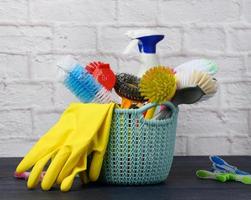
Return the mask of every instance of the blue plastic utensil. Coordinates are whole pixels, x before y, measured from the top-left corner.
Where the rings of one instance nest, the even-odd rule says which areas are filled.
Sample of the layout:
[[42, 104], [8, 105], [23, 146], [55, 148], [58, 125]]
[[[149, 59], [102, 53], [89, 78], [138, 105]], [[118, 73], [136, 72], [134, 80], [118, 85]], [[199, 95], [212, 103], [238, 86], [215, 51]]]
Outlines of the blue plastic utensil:
[[220, 171], [225, 171], [236, 174], [243, 175], [250, 175], [250, 173], [240, 170], [236, 167], [229, 164], [221, 158], [218, 156], [210, 156], [209, 158], [213, 164], [213, 168]]

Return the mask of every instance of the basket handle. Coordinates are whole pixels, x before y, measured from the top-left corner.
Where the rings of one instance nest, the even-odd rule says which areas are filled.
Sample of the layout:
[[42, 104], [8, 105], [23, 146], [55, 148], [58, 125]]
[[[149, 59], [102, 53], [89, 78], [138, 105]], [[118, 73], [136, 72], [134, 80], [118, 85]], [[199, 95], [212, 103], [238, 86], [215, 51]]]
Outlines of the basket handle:
[[145, 105], [138, 109], [138, 112], [142, 113], [153, 107], [160, 105], [164, 105], [170, 108], [172, 113], [173, 116], [173, 114], [176, 110], [177, 109], [174, 105], [174, 104], [168, 101], [160, 104], [154, 103], [149, 103]]

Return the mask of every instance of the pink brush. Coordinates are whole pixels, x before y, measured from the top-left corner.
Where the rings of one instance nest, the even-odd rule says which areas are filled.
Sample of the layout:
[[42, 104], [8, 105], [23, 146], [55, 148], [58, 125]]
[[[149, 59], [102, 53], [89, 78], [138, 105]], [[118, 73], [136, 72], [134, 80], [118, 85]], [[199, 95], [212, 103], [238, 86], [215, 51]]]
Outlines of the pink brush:
[[[14, 172], [14, 175], [13, 176], [18, 179], [27, 180], [29, 178], [30, 172], [26, 172], [20, 173]], [[43, 171], [40, 176], [40, 182], [42, 180], [45, 174], [45, 171]]]

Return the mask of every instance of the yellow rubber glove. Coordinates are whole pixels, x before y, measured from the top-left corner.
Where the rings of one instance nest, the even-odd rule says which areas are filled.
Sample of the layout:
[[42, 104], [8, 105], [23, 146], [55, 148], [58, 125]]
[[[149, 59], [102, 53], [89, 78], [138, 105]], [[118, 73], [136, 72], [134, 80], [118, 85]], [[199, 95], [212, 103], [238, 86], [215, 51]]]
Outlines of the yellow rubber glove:
[[[64, 143], [70, 134], [72, 134], [75, 122], [75, 118], [74, 115], [78, 110], [78, 105], [76, 104], [71, 104], [64, 112], [57, 123], [43, 136], [40, 139], [33, 147], [23, 159], [20, 163], [16, 169], [16, 172], [21, 173], [26, 171], [32, 167], [33, 166], [38, 169], [42, 167], [43, 165], [43, 160], [47, 160], [47, 157], [51, 158], [55, 153]], [[37, 174], [39, 170], [35, 170], [33, 167], [33, 174], [30, 175], [27, 183], [27, 187], [30, 188], [34, 188], [37, 184], [39, 182], [39, 178], [40, 174]]]
[[[75, 176], [81, 172], [84, 173], [86, 173], [87, 165], [87, 154], [86, 152], [81, 156], [83, 156], [78, 163], [74, 168], [71, 174], [63, 179], [63, 180], [60, 186], [61, 191], [66, 192], [70, 190], [72, 186]], [[83, 180], [86, 181], [86, 179]], [[83, 175], [84, 177], [84, 174]]]
[[[38, 184], [39, 176], [45, 166], [51, 158], [53, 158], [42, 181], [41, 185], [43, 190], [49, 190], [56, 181], [60, 184], [67, 176], [71, 174], [74, 169], [80, 161], [81, 157], [85, 155], [88, 150], [88, 146], [101, 127], [106, 116], [111, 107], [115, 107], [113, 103], [109, 104], [86, 104], [78, 103], [70, 106], [66, 111], [55, 126], [45, 134], [24, 158], [16, 169], [17, 172], [24, 172], [33, 166], [30, 176], [27, 183], [28, 188], [33, 188]], [[86, 166], [86, 162], [84, 158], [81, 166]]]
[[102, 126], [98, 133], [94, 139], [93, 146], [93, 150], [92, 148], [93, 154], [92, 159], [89, 171], [89, 180], [93, 182], [96, 181], [99, 177], [102, 166], [104, 155], [106, 151], [107, 146], [109, 139], [110, 129], [111, 125], [112, 117], [113, 112], [109, 112], [105, 122]]
[[73, 170], [71, 174], [62, 181], [61, 186], [61, 191], [68, 191], [71, 187], [73, 183], [73, 181], [76, 175], [79, 174], [82, 181], [85, 184], [89, 182], [89, 179], [86, 173], [87, 165], [87, 155], [88, 155], [94, 151], [91, 163], [91, 166], [89, 170], [90, 180], [95, 182], [98, 178], [101, 170], [103, 158], [107, 145], [109, 138], [110, 128], [112, 117], [114, 106], [111, 106], [105, 119], [102, 125], [90, 144], [88, 145], [87, 149], [88, 149], [86, 154], [82, 157], [77, 165]]
[[[61, 184], [61, 191], [68, 191], [71, 187], [73, 183], [75, 176], [79, 173], [81, 179], [84, 184], [88, 183], [90, 179], [90, 181], [96, 181], [98, 178], [101, 170], [103, 159], [109, 139], [109, 136], [111, 123], [113, 111], [114, 106], [111, 106], [105, 120], [97, 133], [90, 144], [88, 146], [88, 153], [84, 155], [79, 162], [70, 175], [63, 180]], [[89, 171], [89, 178], [86, 173], [87, 165], [87, 156], [91, 153], [93, 153], [92, 158], [92, 159]]]

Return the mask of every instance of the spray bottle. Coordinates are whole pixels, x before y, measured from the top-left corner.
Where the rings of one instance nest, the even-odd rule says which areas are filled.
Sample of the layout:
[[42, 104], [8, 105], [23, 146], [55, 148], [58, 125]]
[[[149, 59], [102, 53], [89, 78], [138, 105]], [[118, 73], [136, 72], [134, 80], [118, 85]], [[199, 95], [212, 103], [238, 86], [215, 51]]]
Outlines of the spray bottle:
[[156, 53], [156, 47], [157, 43], [163, 39], [165, 35], [160, 34], [156, 31], [152, 30], [132, 30], [134, 31], [130, 31], [126, 34], [131, 40], [131, 41], [127, 47], [124, 52], [126, 54], [132, 51], [133, 47], [134, 49], [137, 44], [141, 57], [141, 66], [137, 75], [138, 77], [142, 77], [142, 76], [149, 68], [160, 65], [158, 57]]

